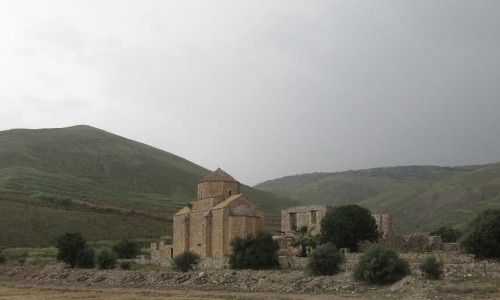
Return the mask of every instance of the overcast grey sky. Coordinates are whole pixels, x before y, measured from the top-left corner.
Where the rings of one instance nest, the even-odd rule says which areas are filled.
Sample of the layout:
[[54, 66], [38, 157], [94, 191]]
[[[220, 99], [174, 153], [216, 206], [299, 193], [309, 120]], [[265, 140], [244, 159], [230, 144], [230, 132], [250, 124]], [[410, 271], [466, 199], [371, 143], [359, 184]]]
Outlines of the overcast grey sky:
[[168, 151], [210, 169], [221, 167], [242, 182], [251, 185], [281, 176], [320, 171], [336, 171], [384, 166], [423, 164], [446, 165], [482, 164], [500, 162], [500, 1], [401, 1], [268, 1], [123, 1], [40, 1], [0, 0], [0, 129], [63, 127], [80, 124], [88, 124]]

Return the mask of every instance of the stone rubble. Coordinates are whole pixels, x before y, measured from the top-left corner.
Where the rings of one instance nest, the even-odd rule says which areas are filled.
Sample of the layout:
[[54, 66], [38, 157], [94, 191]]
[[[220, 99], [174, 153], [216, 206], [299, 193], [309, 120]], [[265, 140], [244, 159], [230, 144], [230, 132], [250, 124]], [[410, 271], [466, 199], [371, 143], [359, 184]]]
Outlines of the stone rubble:
[[[428, 280], [423, 277], [418, 270], [418, 263], [424, 258], [426, 254], [408, 254], [402, 255], [411, 263], [413, 274], [391, 285], [383, 286], [374, 286], [352, 280], [352, 269], [357, 259], [357, 254], [349, 254], [343, 272], [333, 276], [309, 276], [303, 269], [295, 270], [271, 270], [265, 271], [224, 269], [220, 270], [206, 269], [182, 273], [166, 269], [159, 271], [138, 271], [86, 269], [71, 269], [61, 264], [33, 265], [26, 265], [18, 267], [8, 266], [0, 266], [0, 282], [7, 282], [24, 283], [37, 286], [61, 286], [73, 288], [92, 288], [96, 289], [119, 288], [175, 290], [223, 291], [234, 292], [268, 292], [302, 294], [324, 294], [370, 296], [376, 295], [380, 296], [392, 295], [397, 298], [404, 296], [414, 299], [425, 299], [442, 298], [457, 299], [470, 296], [466, 294], [440, 294], [439, 290], [445, 287], [452, 287], [457, 281], [470, 280], [484, 276], [485, 272], [489, 278], [498, 279], [500, 287], [500, 263], [495, 260], [475, 260], [468, 255], [449, 254], [440, 256], [444, 260], [445, 272], [445, 279], [438, 281]], [[492, 296], [500, 297], [499, 292]]]

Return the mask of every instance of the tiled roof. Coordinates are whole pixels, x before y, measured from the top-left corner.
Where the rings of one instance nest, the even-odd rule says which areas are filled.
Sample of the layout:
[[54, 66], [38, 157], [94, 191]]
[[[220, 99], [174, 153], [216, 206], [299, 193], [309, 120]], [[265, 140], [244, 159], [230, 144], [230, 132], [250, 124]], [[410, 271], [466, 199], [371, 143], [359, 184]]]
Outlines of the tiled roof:
[[238, 195], [233, 195], [229, 197], [223, 201], [212, 208], [213, 209], [219, 209], [228, 206], [230, 203], [244, 195], [240, 194], [236, 194]]
[[230, 175], [221, 169], [219, 167], [217, 170], [199, 180], [199, 183], [209, 181], [218, 181], [235, 182], [239, 182], [236, 180]]

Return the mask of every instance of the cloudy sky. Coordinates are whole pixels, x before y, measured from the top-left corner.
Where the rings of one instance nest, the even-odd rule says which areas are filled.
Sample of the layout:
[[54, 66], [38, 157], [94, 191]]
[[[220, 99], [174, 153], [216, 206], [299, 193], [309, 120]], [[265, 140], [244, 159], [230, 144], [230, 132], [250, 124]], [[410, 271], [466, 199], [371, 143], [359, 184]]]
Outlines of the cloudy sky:
[[420, 1], [290, 1], [239, 1], [235, 0], [165, 1], [44, 1], [0, 0], [0, 129], [63, 127], [80, 124], [91, 125], [171, 152], [210, 169], [220, 166], [242, 182], [250, 185], [281, 176], [320, 171], [337, 171], [384, 166], [424, 164], [449, 166], [500, 162], [500, 1]]

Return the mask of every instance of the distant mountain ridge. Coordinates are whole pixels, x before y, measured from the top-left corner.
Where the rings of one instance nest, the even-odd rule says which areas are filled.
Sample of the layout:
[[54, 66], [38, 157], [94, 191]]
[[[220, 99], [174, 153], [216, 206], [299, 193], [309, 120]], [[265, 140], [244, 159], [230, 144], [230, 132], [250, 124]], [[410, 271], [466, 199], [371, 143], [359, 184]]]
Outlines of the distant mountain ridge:
[[327, 204], [335, 206], [347, 204], [357, 204], [365, 206], [378, 213], [391, 213], [394, 217], [396, 229], [402, 233], [428, 231], [442, 225], [463, 226], [470, 218], [483, 209], [495, 207], [500, 207], [500, 163], [482, 166], [439, 167], [435, 166], [410, 166], [379, 168], [331, 173], [317, 173], [289, 176], [264, 182], [254, 187], [309, 204]]
[[[170, 216], [195, 197], [197, 181], [210, 171], [183, 158], [159, 149], [86, 125], [80, 125], [65, 128], [47, 129], [14, 129], [0, 132], [0, 212], [0, 224], [4, 230], [0, 234], [0, 244], [19, 245], [44, 244], [69, 227], [83, 232], [93, 239], [109, 239], [125, 237], [158, 236], [168, 234], [171, 229]], [[242, 191], [266, 212], [268, 222], [278, 222], [280, 208], [295, 205], [293, 201], [278, 198], [271, 194], [243, 186]], [[141, 224], [134, 227], [135, 232], [124, 232], [127, 223]], [[99, 224], [108, 227], [107, 231], [100, 230]], [[65, 220], [66, 224], [57, 224], [61, 220]], [[73, 215], [72, 219], [65, 218], [69, 214]]]

